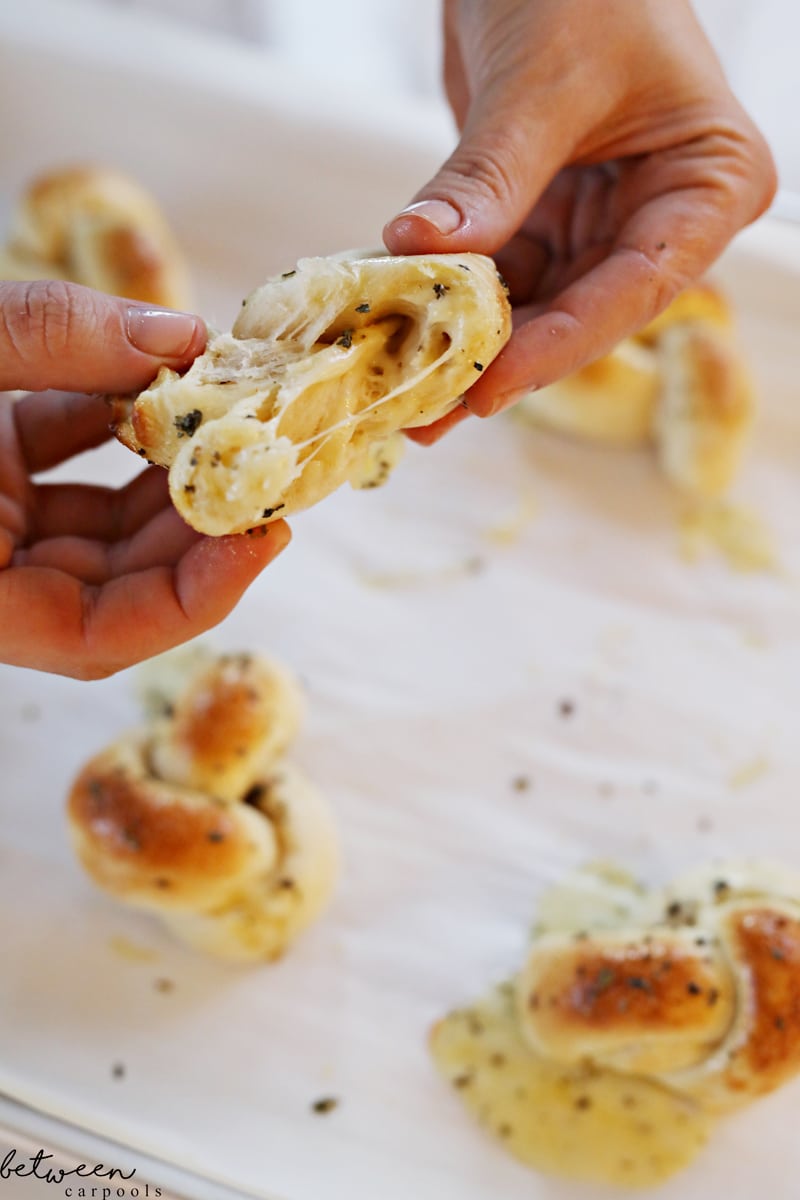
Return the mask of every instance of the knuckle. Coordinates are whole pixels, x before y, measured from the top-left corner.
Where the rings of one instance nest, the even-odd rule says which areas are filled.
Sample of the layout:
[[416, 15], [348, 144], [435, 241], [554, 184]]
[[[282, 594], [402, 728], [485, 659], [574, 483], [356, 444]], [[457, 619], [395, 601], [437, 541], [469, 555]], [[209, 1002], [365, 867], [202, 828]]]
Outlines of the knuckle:
[[480, 197], [504, 208], [514, 203], [527, 173], [527, 159], [529, 151], [526, 138], [522, 137], [518, 128], [512, 125], [505, 128], [494, 130], [474, 143], [468, 143], [458, 148], [449, 163], [451, 171], [466, 181], [467, 187]]
[[56, 360], [66, 352], [77, 326], [85, 316], [86, 307], [81, 290], [74, 285], [58, 280], [29, 282], [21, 286], [18, 301], [4, 308], [4, 321], [6, 334], [11, 347], [22, 361], [27, 361], [42, 356]]

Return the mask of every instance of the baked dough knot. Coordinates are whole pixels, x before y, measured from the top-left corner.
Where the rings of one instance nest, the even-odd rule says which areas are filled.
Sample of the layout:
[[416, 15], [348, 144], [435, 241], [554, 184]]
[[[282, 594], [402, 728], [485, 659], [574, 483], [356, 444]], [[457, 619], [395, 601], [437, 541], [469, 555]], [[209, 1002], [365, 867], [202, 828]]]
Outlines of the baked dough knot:
[[700, 870], [667, 889], [657, 918], [641, 926], [545, 932], [535, 940], [517, 983], [517, 1011], [524, 1040], [539, 1054], [567, 1066], [590, 1060], [596, 1067], [651, 1080], [700, 1104], [708, 1113], [724, 1113], [773, 1090], [800, 1070], [800, 881], [781, 868], [754, 864], [730, 864], [726, 867]]
[[178, 937], [211, 954], [238, 961], [276, 959], [319, 914], [332, 892], [337, 870], [336, 838], [328, 805], [305, 778], [282, 757], [298, 726], [302, 707], [298, 686], [283, 668], [254, 655], [226, 655], [192, 668], [177, 691], [169, 691], [159, 713], [141, 728], [122, 737], [89, 761], [75, 780], [68, 799], [68, 824], [77, 856], [95, 883], [122, 901], [158, 914]]
[[611, 446], [654, 445], [664, 476], [683, 494], [698, 499], [721, 496], [735, 479], [754, 417], [754, 394], [749, 374], [736, 342], [731, 308], [722, 293], [710, 284], [702, 283], [685, 289], [670, 306], [638, 335], [624, 340], [610, 353], [563, 380], [521, 399], [520, 412], [539, 425], [560, 433]]
[[354, 252], [334, 257], [301, 259], [296, 268], [272, 279], [247, 297], [230, 333], [215, 334], [184, 376], [163, 367], [153, 384], [136, 398], [113, 401], [117, 437], [130, 449], [168, 469], [172, 501], [188, 525], [211, 536], [240, 532], [311, 506], [347, 481], [359, 488], [383, 483], [402, 450], [401, 429], [426, 425], [447, 414], [505, 344], [511, 332], [510, 305], [492, 260], [476, 254], [399, 257]]
[[72, 281], [110, 294], [172, 308], [186, 308], [189, 303], [188, 279], [183, 255], [157, 203], [143, 187], [122, 172], [102, 166], [74, 166], [44, 174], [30, 183], [12, 215], [7, 247], [0, 249], [0, 278], [14, 280], [59, 279]]
[[470, 1112], [519, 1160], [545, 1172], [623, 1187], [653, 1187], [687, 1166], [703, 1148], [720, 1116], [778, 1087], [800, 1070], [800, 878], [776, 864], [734, 863], [697, 869], [667, 889], [646, 889], [618, 869], [604, 863], [575, 873], [541, 896], [532, 944], [519, 974], [467, 1007], [452, 1011], [433, 1027], [430, 1044], [434, 1060]]

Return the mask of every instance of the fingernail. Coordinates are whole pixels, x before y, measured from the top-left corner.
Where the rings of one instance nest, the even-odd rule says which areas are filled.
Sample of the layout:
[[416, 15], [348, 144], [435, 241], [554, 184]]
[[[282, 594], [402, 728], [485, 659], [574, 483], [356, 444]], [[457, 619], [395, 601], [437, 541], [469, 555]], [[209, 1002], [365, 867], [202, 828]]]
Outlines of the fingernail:
[[395, 220], [411, 215], [422, 219], [429, 223], [440, 233], [446, 235], [455, 232], [462, 223], [462, 215], [454, 206], [445, 201], [433, 199], [420, 201], [409, 205], [399, 213]]
[[127, 333], [130, 343], [141, 352], [159, 358], [179, 358], [187, 352], [198, 334], [202, 323], [197, 317], [178, 311], [130, 307], [127, 314]]

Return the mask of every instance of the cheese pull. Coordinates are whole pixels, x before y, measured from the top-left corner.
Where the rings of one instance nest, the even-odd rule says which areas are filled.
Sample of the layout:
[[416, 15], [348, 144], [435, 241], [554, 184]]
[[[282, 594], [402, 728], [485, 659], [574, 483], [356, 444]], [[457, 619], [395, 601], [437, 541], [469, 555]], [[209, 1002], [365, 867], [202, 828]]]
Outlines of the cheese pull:
[[315, 504], [345, 482], [361, 487], [382, 483], [399, 454], [401, 430], [430, 423], [447, 414], [503, 347], [511, 332], [510, 307], [492, 260], [476, 254], [391, 257], [376, 254], [303, 259], [292, 272], [273, 278], [246, 299], [230, 333], [212, 335], [206, 350], [183, 376], [163, 367], [153, 384], [136, 398], [118, 398], [113, 405], [117, 437], [131, 449], [168, 470], [172, 501], [187, 523], [205, 534], [220, 535], [251, 529]]

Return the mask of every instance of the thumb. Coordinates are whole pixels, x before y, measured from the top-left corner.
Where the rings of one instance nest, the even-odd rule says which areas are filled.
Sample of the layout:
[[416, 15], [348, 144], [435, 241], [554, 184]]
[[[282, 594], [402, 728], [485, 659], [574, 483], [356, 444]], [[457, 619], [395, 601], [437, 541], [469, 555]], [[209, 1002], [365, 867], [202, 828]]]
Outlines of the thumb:
[[176, 368], [188, 365], [204, 348], [207, 327], [199, 317], [117, 298], [63, 281], [41, 281], [22, 283], [0, 282], [0, 390], [31, 390], [61, 389], [76, 392], [130, 392], [148, 385], [162, 363]]
[[492, 255], [514, 235], [561, 165], [553, 145], [552, 120], [537, 120], [530, 87], [523, 89], [523, 80], [512, 78], [487, 86], [470, 107], [459, 145], [431, 180], [417, 193], [413, 201], [384, 227], [384, 241], [391, 253], [443, 253], [466, 249]]

